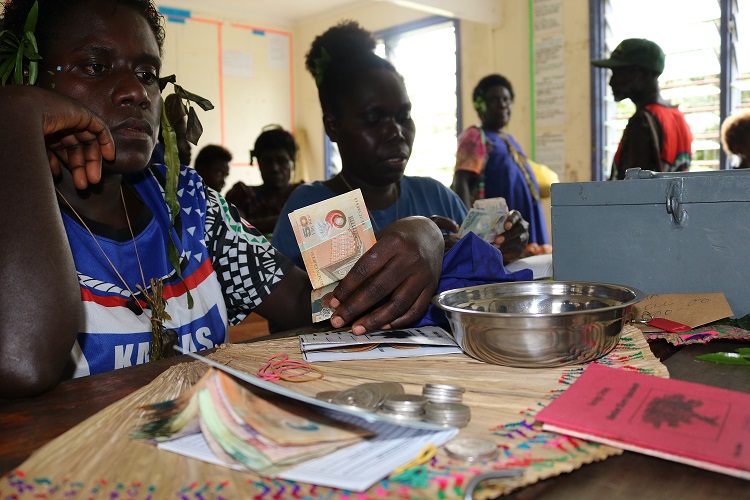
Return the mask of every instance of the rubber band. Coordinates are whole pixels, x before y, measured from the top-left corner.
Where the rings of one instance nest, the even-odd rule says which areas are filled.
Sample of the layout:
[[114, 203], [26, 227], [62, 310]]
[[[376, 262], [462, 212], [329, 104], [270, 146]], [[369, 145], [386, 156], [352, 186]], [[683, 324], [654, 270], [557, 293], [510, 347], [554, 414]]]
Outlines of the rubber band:
[[257, 377], [264, 380], [273, 381], [282, 380], [292, 382], [306, 382], [324, 378], [322, 370], [307, 363], [302, 361], [290, 360], [287, 354], [283, 353], [277, 353], [268, 358], [268, 362], [257, 370]]
[[398, 475], [403, 473], [410, 469], [427, 463], [436, 455], [437, 449], [435, 445], [431, 443], [429, 443], [422, 449], [415, 459], [407, 463], [396, 469], [392, 473], [392, 475]]

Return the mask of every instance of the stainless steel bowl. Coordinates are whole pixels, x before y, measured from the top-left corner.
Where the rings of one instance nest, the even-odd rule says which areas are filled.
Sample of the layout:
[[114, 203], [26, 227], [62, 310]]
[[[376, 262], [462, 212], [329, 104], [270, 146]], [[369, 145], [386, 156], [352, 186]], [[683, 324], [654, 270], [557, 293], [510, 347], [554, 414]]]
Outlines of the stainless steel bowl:
[[432, 298], [433, 304], [445, 311], [456, 340], [466, 353], [484, 362], [517, 367], [549, 367], [581, 363], [597, 359], [612, 350], [618, 341], [625, 322], [631, 319], [633, 305], [640, 301], [645, 295], [638, 290], [609, 284], [555, 281], [535, 281], [490, 284], [446, 291]]

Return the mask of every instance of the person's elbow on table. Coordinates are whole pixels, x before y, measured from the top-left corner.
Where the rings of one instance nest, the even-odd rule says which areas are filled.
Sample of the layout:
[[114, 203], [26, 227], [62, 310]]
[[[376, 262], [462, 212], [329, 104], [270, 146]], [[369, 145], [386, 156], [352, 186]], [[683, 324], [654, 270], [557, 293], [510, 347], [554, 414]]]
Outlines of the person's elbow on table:
[[[0, 327], [0, 398], [12, 398], [29, 397], [39, 395], [55, 387], [63, 377], [78, 330], [81, 315], [79, 298], [76, 303], [65, 310], [60, 310], [53, 314], [35, 314], [32, 310], [14, 317], [23, 321], [13, 321], [12, 315], [3, 314], [3, 323]], [[29, 315], [35, 316], [32, 320]]]

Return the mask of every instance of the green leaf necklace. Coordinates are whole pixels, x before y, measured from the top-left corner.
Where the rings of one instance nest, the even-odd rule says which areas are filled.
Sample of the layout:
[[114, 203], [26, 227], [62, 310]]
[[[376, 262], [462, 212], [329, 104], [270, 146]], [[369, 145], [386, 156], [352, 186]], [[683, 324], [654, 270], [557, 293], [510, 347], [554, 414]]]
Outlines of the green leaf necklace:
[[[124, 197], [122, 186], [120, 186], [120, 195], [140, 272], [143, 285], [137, 283], [136, 288], [141, 292], [148, 307], [151, 311], [150, 320], [152, 333], [151, 346], [149, 350], [149, 356], [151, 361], [174, 356], [175, 352], [173, 346], [177, 344], [177, 335], [175, 331], [164, 327], [164, 321], [173, 319], [166, 310], [166, 301], [163, 297], [163, 281], [159, 278], [151, 278], [150, 283], [151, 294], [149, 294], [137, 246]], [[145, 315], [146, 310], [137, 299], [135, 294], [104, 250], [92, 231], [81, 216], [58, 188], [55, 188], [58, 194], [88, 232], [115, 273], [128, 291], [135, 302]]]

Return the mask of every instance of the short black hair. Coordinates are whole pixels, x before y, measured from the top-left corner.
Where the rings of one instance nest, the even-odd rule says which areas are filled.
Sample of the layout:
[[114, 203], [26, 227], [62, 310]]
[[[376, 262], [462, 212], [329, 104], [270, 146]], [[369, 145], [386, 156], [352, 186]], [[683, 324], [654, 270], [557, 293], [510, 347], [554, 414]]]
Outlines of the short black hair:
[[[38, 0], [38, 18], [35, 33], [40, 55], [44, 56], [45, 49], [56, 31], [56, 25], [62, 16], [83, 0]], [[155, 36], [160, 52], [162, 51], [165, 37], [165, 31], [163, 25], [163, 18], [152, 0], [111, 0], [117, 5], [123, 5], [131, 7], [145, 18]], [[17, 36], [21, 36], [29, 12], [33, 5], [35, 0], [10, 0], [4, 7], [0, 25], [3, 30], [9, 30]]]
[[392, 64], [374, 53], [376, 42], [371, 32], [367, 31], [355, 21], [347, 20], [334, 26], [315, 38], [305, 58], [305, 65], [316, 81], [321, 106], [324, 113], [337, 113], [338, 99], [352, 91], [354, 80], [366, 71], [381, 69], [393, 72], [401, 76]]
[[298, 147], [291, 133], [285, 130], [281, 127], [277, 125], [270, 125], [263, 128], [263, 130], [256, 140], [251, 155], [251, 159], [256, 158], [265, 151], [277, 149], [284, 149], [288, 154], [290, 159], [294, 162], [296, 158]]
[[501, 86], [507, 89], [513, 101], [515, 97], [512, 85], [507, 78], [499, 74], [493, 74], [485, 76], [481, 79], [473, 90], [472, 99], [475, 103], [478, 97], [484, 98], [489, 89], [497, 86]]
[[228, 163], [232, 160], [232, 155], [228, 149], [218, 145], [207, 145], [199, 151], [194, 163], [195, 169], [198, 170], [209, 167], [216, 161], [224, 161]]

